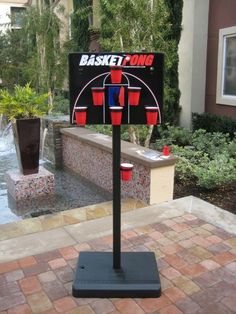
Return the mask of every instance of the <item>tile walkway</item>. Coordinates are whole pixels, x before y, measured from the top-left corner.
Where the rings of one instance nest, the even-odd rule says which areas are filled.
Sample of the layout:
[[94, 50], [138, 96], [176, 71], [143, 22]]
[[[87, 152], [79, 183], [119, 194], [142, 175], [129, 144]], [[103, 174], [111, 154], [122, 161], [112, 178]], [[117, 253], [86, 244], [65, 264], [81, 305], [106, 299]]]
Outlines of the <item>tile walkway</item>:
[[[101, 237], [101, 232], [96, 236], [91, 237], [86, 240], [77, 241], [72, 245], [63, 247], [63, 242], [60, 248], [33, 255], [26, 256], [8, 261], [0, 264], [0, 314], [49, 313], [87, 314], [92, 313], [103, 314], [107, 313], [114, 314], [118, 313], [137, 314], [145, 313], [176, 314], [182, 313], [191, 314], [225, 314], [236, 313], [236, 233], [228, 232], [205, 219], [200, 219], [195, 213], [171, 209], [172, 204], [169, 209], [168, 217], [155, 208], [148, 212], [145, 207], [147, 220], [140, 223], [134, 222], [141, 213], [141, 209], [132, 214], [133, 224], [127, 219], [131, 217], [131, 213], [125, 213], [124, 218], [128, 226], [122, 233], [122, 251], [153, 251], [157, 258], [163, 292], [161, 298], [133, 299], [76, 299], [71, 296], [71, 288], [74, 270], [79, 252], [91, 250], [95, 251], [112, 251], [112, 237], [110, 231]], [[107, 217], [100, 219], [101, 226], [105, 224]], [[99, 226], [99, 219], [93, 223]], [[166, 205], [162, 205], [162, 210], [166, 209]], [[181, 205], [174, 203], [176, 208]], [[152, 222], [148, 221], [153, 217]]]

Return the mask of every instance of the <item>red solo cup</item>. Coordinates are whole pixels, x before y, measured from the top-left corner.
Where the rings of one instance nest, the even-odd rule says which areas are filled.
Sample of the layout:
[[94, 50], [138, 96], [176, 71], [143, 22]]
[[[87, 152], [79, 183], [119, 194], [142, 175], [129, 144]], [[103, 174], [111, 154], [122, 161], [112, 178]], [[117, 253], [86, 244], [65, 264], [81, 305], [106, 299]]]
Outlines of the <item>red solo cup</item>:
[[121, 173], [121, 179], [124, 181], [130, 181], [132, 178], [132, 173], [133, 165], [129, 163], [121, 163], [120, 167]]
[[79, 107], [75, 108], [75, 117], [77, 125], [85, 125], [86, 123], [87, 111], [87, 107]]
[[103, 87], [93, 87], [92, 89], [93, 105], [96, 106], [101, 106], [103, 105], [104, 95], [105, 88]]
[[112, 106], [114, 107], [110, 107], [111, 117], [112, 126], [113, 125], [121, 125], [122, 115], [122, 111], [123, 107], [119, 106]]
[[139, 103], [140, 94], [141, 88], [139, 87], [129, 87], [128, 90], [128, 97], [129, 105], [133, 106], [137, 106]]
[[158, 108], [156, 107], [145, 107], [146, 111], [147, 126], [148, 125], [156, 125], [158, 121]]
[[162, 151], [163, 155], [163, 156], [168, 157], [170, 156], [170, 150], [169, 146], [164, 146], [163, 149], [163, 153]]
[[124, 106], [125, 104], [125, 90], [123, 86], [121, 88], [120, 86], [119, 101], [120, 106]]
[[111, 77], [111, 81], [113, 84], [117, 84], [121, 83], [122, 77], [122, 67], [120, 66], [113, 66], [115, 67], [111, 67], [110, 70]]

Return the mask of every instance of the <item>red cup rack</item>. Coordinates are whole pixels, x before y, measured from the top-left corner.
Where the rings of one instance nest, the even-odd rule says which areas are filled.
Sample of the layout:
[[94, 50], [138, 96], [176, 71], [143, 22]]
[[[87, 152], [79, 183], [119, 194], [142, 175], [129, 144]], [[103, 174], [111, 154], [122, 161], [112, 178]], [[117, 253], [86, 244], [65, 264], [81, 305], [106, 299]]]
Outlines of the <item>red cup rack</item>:
[[[134, 75], [129, 73], [123, 72], [123, 66], [112, 66], [109, 71], [96, 77], [86, 84], [77, 97], [76, 102], [78, 102], [80, 97], [84, 90], [86, 88], [100, 76], [104, 75], [103, 84], [101, 87], [92, 86], [91, 88], [92, 102], [93, 106], [97, 108], [94, 114], [99, 113], [104, 124], [105, 124], [110, 120], [112, 125], [121, 125], [122, 123], [129, 124], [131, 115], [135, 114], [135, 108], [139, 107], [139, 111], [141, 110], [141, 115], [146, 115], [146, 125], [156, 125], [162, 117], [159, 117], [159, 105], [154, 95], [146, 83]], [[130, 86], [130, 76], [141, 82], [144, 86], [152, 95], [157, 106], [148, 106], [144, 107], [142, 103], [142, 108], [141, 108], [140, 101], [143, 87], [134, 86]], [[74, 111], [76, 123], [79, 125], [85, 125], [87, 121], [87, 107], [78, 107], [74, 106]], [[110, 96], [106, 98], [106, 92], [111, 90], [112, 88], [116, 89], [116, 87], [120, 89], [117, 93], [116, 100], [112, 100], [109, 104]], [[89, 110], [89, 114], [93, 114], [93, 110]], [[145, 96], [146, 91], [144, 93]]]
[[[77, 55], [71, 54], [69, 59], [70, 63], [70, 81], [73, 85], [70, 89], [71, 101], [71, 122], [76, 121], [78, 125], [93, 124], [112, 124], [112, 172], [113, 182], [112, 186], [113, 196], [113, 252], [81, 252], [78, 261], [72, 291], [73, 297], [112, 298], [131, 297], [135, 298], [150, 297], [159, 297], [161, 293], [161, 285], [155, 256], [154, 252], [121, 252], [121, 179], [123, 183], [122, 188], [127, 188], [132, 183], [133, 171], [133, 165], [129, 163], [121, 163], [121, 124], [154, 125], [161, 121], [161, 114], [158, 100], [162, 100], [163, 90], [163, 57], [155, 54], [142, 53], [132, 54], [121, 53], [99, 54], [81, 54], [80, 60]], [[163, 150], [163, 159], [169, 157], [169, 150], [167, 146]], [[120, 66], [112, 66], [116, 64]]]

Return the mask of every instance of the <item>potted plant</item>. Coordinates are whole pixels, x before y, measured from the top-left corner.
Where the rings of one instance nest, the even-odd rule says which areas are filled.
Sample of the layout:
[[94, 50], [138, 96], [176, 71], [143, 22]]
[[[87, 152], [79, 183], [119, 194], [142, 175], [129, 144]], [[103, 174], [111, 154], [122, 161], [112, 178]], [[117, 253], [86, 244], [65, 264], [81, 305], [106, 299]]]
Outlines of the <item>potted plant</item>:
[[49, 107], [47, 102], [49, 94], [39, 94], [27, 84], [23, 87], [16, 84], [12, 93], [7, 90], [0, 90], [0, 113], [7, 117], [12, 122], [14, 138], [18, 160], [21, 173], [25, 175], [38, 173], [39, 165], [40, 135], [40, 117], [48, 112]]

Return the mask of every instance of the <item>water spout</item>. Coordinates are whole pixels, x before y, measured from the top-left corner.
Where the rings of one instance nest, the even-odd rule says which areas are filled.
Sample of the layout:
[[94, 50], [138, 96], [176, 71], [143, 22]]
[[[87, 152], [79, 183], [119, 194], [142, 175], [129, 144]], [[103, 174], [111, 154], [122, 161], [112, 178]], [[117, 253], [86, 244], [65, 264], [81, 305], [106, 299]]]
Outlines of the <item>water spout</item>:
[[43, 131], [42, 140], [41, 156], [41, 159], [43, 159], [44, 155], [45, 141], [48, 130], [47, 126]]
[[3, 126], [2, 127], [3, 122], [3, 114], [0, 114], [0, 137], [2, 132]]
[[12, 127], [12, 123], [10, 121], [3, 130], [2, 133], [2, 137], [4, 137], [8, 135], [11, 131]]
[[7, 120], [5, 116], [2, 114], [0, 114], [0, 136], [2, 136], [2, 135], [5, 130], [7, 124]]
[[0, 156], [6, 155], [14, 152], [14, 143], [13, 139], [12, 124], [10, 123], [8, 123], [1, 133], [0, 138]]

